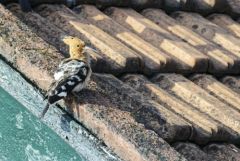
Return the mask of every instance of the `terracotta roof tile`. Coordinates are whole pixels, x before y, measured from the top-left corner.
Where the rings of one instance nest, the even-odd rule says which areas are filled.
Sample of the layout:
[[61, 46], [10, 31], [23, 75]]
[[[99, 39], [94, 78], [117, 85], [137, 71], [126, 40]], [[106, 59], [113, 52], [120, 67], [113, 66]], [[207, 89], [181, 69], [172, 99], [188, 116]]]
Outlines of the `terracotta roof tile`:
[[159, 48], [169, 55], [181, 70], [181, 71], [192, 72], [206, 72], [208, 65], [208, 57], [189, 45], [184, 42], [180, 39], [170, 33], [160, 26], [156, 25], [155, 23], [144, 17], [132, 9], [109, 8], [106, 12], [116, 21], [140, 36], [146, 41]]
[[240, 40], [236, 37], [231, 34], [226, 30], [215, 24], [209, 21], [198, 14], [194, 13], [178, 12], [176, 12], [171, 15], [176, 19], [176, 20], [187, 27], [191, 29], [195, 32], [199, 34], [205, 38], [216, 43], [232, 53], [233, 54], [239, 58], [240, 56]]
[[223, 77], [221, 81], [228, 87], [230, 88], [237, 93], [240, 94], [240, 77], [228, 76], [224, 77]]
[[160, 50], [149, 43], [145, 41], [135, 34], [109, 17], [93, 6], [84, 5], [74, 9], [78, 16], [86, 19], [91, 23], [92, 23], [111, 35], [126, 45], [130, 48], [136, 51], [138, 55], [142, 57], [142, 61], [144, 65], [142, 71], [147, 75], [161, 71], [173, 71], [176, 69], [172, 62], [172, 60], [170, 56], [169, 56], [161, 50]]
[[209, 156], [215, 160], [229, 161], [234, 160], [239, 160], [240, 156], [240, 152], [239, 154], [240, 149], [235, 146], [231, 144], [211, 144], [207, 146], [204, 149], [204, 150]]
[[201, 52], [209, 57], [209, 61], [208, 72], [211, 73], [215, 74], [224, 73], [235, 73], [237, 68], [239, 68], [239, 58], [235, 56], [230, 52], [221, 47], [214, 43], [206, 39], [199, 34], [194, 32], [190, 29], [186, 27], [169, 16], [161, 10], [159, 9], [147, 9], [143, 11], [142, 10], [142, 14], [163, 28], [167, 30], [184, 41], [193, 46]]
[[176, 150], [180, 152], [179, 153], [183, 155], [187, 160], [192, 161], [217, 161], [213, 159], [213, 158], [203, 151], [202, 151], [200, 147], [194, 144], [190, 143], [178, 142], [173, 145]]
[[240, 38], [240, 24], [233, 20], [230, 16], [222, 14], [213, 14], [208, 17], [209, 20], [218, 25], [227, 30], [232, 34]]

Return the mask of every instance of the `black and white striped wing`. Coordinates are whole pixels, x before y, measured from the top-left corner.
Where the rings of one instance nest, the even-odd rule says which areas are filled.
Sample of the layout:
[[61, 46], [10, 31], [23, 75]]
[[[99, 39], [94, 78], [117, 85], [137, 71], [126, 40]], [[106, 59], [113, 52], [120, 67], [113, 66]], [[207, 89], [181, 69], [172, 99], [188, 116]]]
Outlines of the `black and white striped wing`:
[[90, 69], [85, 62], [77, 60], [70, 60], [60, 65], [59, 68], [55, 74], [56, 83], [55, 81], [48, 93], [48, 102], [51, 104], [56, 102], [61, 99], [65, 97], [74, 90], [74, 88], [78, 86], [79, 85], [84, 83], [87, 77], [90, 70]]

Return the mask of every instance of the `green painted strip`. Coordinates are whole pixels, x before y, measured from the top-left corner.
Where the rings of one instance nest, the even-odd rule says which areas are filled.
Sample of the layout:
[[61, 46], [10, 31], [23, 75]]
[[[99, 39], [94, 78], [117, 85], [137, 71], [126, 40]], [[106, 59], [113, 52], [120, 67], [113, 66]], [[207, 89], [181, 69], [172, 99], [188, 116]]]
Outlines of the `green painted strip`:
[[66, 143], [54, 132], [44, 124], [36, 117], [31, 113], [21, 104], [14, 98], [5, 91], [0, 87], [0, 161], [26, 161], [24, 160], [33, 161], [83, 161], [83, 158], [77, 154], [77, 152], [73, 149]]

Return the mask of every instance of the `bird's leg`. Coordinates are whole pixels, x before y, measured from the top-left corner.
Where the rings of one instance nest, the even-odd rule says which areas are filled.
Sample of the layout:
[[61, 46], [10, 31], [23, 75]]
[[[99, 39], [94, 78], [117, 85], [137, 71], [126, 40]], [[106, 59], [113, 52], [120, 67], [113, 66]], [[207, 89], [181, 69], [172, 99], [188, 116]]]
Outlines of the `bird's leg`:
[[50, 104], [48, 102], [47, 104], [43, 110], [40, 116], [40, 119], [42, 119], [45, 115], [49, 108]]
[[78, 92], [72, 92], [72, 95], [78, 99], [79, 95], [78, 97]]
[[71, 104], [73, 101], [73, 96], [70, 92], [67, 96], [67, 97], [64, 98], [64, 101]]
[[79, 95], [79, 92], [72, 92], [73, 97], [75, 97], [75, 99], [76, 99], [78, 104], [80, 105], [83, 104], [82, 100]]

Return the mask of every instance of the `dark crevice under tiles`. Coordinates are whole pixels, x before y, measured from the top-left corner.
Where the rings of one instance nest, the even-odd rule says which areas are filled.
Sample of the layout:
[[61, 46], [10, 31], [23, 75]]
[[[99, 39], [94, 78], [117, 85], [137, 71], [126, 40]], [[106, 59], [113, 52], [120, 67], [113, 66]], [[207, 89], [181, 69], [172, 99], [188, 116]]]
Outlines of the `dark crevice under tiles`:
[[228, 0], [224, 2], [227, 2], [227, 10], [231, 12], [227, 12], [230, 13], [228, 14], [235, 18], [238, 18], [240, 15], [240, 4], [239, 0]]

